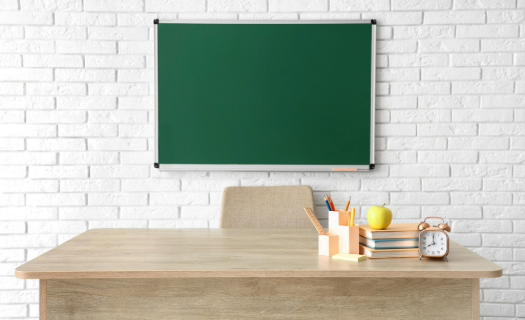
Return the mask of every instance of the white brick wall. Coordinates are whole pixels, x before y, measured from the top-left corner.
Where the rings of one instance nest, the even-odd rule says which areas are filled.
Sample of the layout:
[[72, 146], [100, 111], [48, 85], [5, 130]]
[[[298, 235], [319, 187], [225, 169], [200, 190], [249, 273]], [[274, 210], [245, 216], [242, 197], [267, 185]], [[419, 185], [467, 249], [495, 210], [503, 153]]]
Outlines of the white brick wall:
[[[481, 281], [481, 315], [486, 319], [515, 319], [525, 317], [525, 39], [525, 0], [95, 0], [0, 0], [0, 319], [38, 319], [38, 282], [14, 279], [13, 269], [87, 229], [120, 227], [143, 228], [218, 228], [221, 192], [226, 186], [262, 186], [302, 184], [313, 186], [317, 213], [324, 223], [327, 215], [321, 196], [330, 191], [336, 203], [342, 205], [351, 193], [361, 223], [370, 205], [388, 203], [398, 221], [419, 221], [423, 216], [440, 215], [452, 221], [452, 238], [503, 267], [504, 277]], [[153, 168], [153, 64], [152, 19], [378, 19], [377, 92], [377, 169], [371, 173], [253, 172], [160, 172]]]

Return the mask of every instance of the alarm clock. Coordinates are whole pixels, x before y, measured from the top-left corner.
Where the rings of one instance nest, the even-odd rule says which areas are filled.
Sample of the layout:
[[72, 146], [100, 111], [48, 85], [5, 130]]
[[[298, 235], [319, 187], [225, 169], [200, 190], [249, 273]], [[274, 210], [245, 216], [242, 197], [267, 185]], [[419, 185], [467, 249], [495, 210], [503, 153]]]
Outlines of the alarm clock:
[[[428, 217], [418, 225], [418, 230], [420, 230], [419, 243], [420, 261], [422, 257], [429, 258], [442, 258], [446, 261], [448, 261], [447, 256], [449, 252], [449, 238], [447, 232], [451, 231], [450, 227], [446, 224], [442, 218], [436, 217]], [[436, 226], [431, 226], [425, 221], [428, 219], [439, 219], [443, 222]]]

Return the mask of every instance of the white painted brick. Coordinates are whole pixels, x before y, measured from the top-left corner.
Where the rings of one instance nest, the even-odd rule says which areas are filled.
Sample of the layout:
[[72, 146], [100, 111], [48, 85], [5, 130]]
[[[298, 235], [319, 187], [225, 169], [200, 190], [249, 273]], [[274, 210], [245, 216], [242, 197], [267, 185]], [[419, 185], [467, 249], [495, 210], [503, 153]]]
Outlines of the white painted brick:
[[[120, 219], [140, 219], [144, 220], [149, 219], [178, 219], [178, 211], [179, 211], [177, 207], [151, 207], [122, 207], [120, 210]], [[197, 207], [199, 209], [206, 210], [210, 207]]]
[[0, 13], [0, 21], [2, 21], [2, 24], [11, 25], [18, 25], [16, 24], [25, 25], [52, 25], [53, 21], [52, 13], [44, 12], [32, 12], [10, 11], [4, 11]]
[[[15, 262], [24, 261], [25, 252], [21, 249], [0, 249], [0, 261], [3, 262]], [[16, 281], [19, 282], [20, 284], [20, 281]]]
[[[392, 39], [393, 35], [392, 27], [377, 27], [376, 30], [376, 37], [378, 40], [387, 39]], [[299, 18], [303, 19], [303, 15]]]
[[29, 166], [29, 178], [88, 178], [88, 167], [84, 166]]
[[500, 0], [496, 1], [492, 0], [454, 0], [454, 9], [495, 9], [516, 8], [515, 0]]
[[366, 191], [417, 191], [421, 190], [419, 179], [405, 179], [399, 178], [401, 179], [363, 179], [361, 183], [361, 190]]
[[101, 165], [105, 165], [114, 164], [118, 163], [118, 152], [85, 152], [60, 152], [60, 164], [73, 165], [80, 164]]
[[511, 38], [514, 37], [518, 37], [519, 29], [517, 25], [471, 25], [467, 26], [457, 26], [457, 38], [502, 38], [507, 37]]
[[4, 68], [0, 74], [0, 81], [52, 81], [53, 77], [52, 69], [44, 68], [46, 69], [40, 68], [35, 69], [23, 68]]
[[300, 181], [296, 179], [242, 179], [240, 183], [241, 186], [285, 186], [300, 185]]
[[146, 109], [152, 110], [154, 106], [154, 101], [152, 98], [136, 97], [119, 97], [118, 99], [119, 105], [119, 109], [139, 109], [143, 110]]
[[0, 97], [0, 109], [54, 109], [54, 99], [51, 97]]
[[[13, 180], [3, 179], [3, 183], [0, 187], [0, 192], [32, 193], [35, 192], [58, 192], [58, 181], [54, 180], [35, 180], [33, 179], [29, 180], [15, 179]], [[29, 178], [34, 178], [33, 176]]]
[[108, 11], [129, 12], [135, 12], [144, 10], [144, 2], [141, 0], [84, 0], [84, 11], [93, 11], [104, 12]]
[[416, 136], [416, 126], [412, 124], [377, 124], [376, 127], [376, 136], [383, 136], [387, 137], [398, 136]]
[[467, 110], [452, 110], [452, 120], [456, 122], [511, 122], [513, 119], [513, 110], [498, 110], [476, 109], [469, 109]]
[[117, 28], [113, 27], [89, 27], [88, 30], [88, 38], [98, 40], [148, 40], [148, 28], [140, 27], [121, 27]]
[[220, 207], [183, 207], [181, 211], [181, 218], [184, 219], [220, 219]]
[[455, 30], [454, 26], [393, 26], [393, 33], [394, 39], [425, 39], [429, 38], [433, 39], [446, 38], [453, 38], [454, 36]]
[[512, 164], [515, 163], [525, 163], [525, 154], [520, 151], [480, 151], [480, 158], [479, 162], [482, 163]]
[[525, 180], [521, 179], [514, 179], [511, 178], [507, 179], [484, 179], [484, 186], [483, 190], [486, 191], [521, 191], [525, 190]]
[[411, 192], [404, 192], [400, 193], [394, 192], [396, 193], [390, 193], [391, 203], [397, 205], [444, 205], [449, 204], [449, 193], [439, 193], [417, 192], [419, 193]]
[[23, 206], [25, 203], [25, 198], [23, 194], [0, 194], [0, 205], [3, 206]]
[[82, 206], [86, 205], [86, 198], [84, 194], [68, 194], [62, 193], [60, 194], [28, 194], [26, 202], [30, 206]]
[[[328, 11], [328, 0], [268, 0], [268, 11], [273, 12], [289, 12], [302, 11], [300, 12], [309, 11]], [[267, 11], [261, 5], [260, 11]], [[256, 2], [263, 4], [260, 0]], [[338, 5], [336, 3], [332, 5]], [[380, 1], [384, 1], [384, 0], [378, 0]], [[377, 0], [373, 0], [374, 1], [379, 1]]]
[[512, 80], [525, 80], [525, 68], [519, 67], [491, 67], [487, 68], [483, 68], [483, 79], [487, 79], [491, 80], [495, 79]]
[[507, 53], [471, 53], [467, 54], [451, 54], [451, 65], [454, 66], [464, 67], [467, 66], [485, 66], [512, 65], [512, 55]]
[[373, 11], [390, 10], [390, 1], [386, 0], [372, 0], [368, 1], [364, 0], [330, 0], [330, 10], [335, 11]]
[[27, 150], [32, 151], [79, 151], [86, 150], [86, 144], [84, 139], [72, 139], [62, 138], [60, 139], [26, 139]]
[[514, 276], [512, 277], [511, 278], [511, 288], [520, 289], [525, 289], [525, 277], [523, 276]]
[[427, 53], [444, 52], [473, 52], [480, 51], [480, 45], [479, 40], [453, 39], [431, 39], [427, 40], [419, 40], [419, 51]]
[[390, 68], [391, 67], [431, 67], [448, 66], [449, 60], [448, 55], [444, 54], [401, 54], [397, 55], [390, 55], [388, 58]]
[[57, 156], [56, 153], [48, 152], [0, 152], [0, 165], [47, 165], [56, 164], [57, 160]]
[[[378, 24], [383, 26], [386, 25], [417, 25], [422, 23], [423, 17], [421, 12], [375, 12], [371, 13], [362, 13], [362, 19], [376, 19]], [[365, 4], [371, 1], [359, 1]], [[335, 10], [332, 7], [331, 10]]]
[[86, 55], [85, 58], [85, 63], [87, 68], [144, 68], [144, 56], [125, 56], [115, 55], [111, 56], [97, 55]]
[[26, 172], [27, 170], [25, 166], [0, 166], [0, 178], [22, 178], [26, 177]]
[[26, 122], [29, 123], [81, 123], [85, 122], [87, 118], [85, 112], [81, 111], [56, 111], [26, 111]]
[[180, 192], [162, 193], [151, 193], [150, 195], [149, 204], [152, 205], [208, 205], [208, 194], [201, 192]]
[[375, 92], [377, 96], [388, 95], [389, 93], [389, 84], [387, 83], [376, 83], [376, 87]]
[[396, 163], [415, 163], [417, 158], [417, 153], [412, 151], [413, 152], [401, 151], [379, 151], [375, 153], [375, 157], [376, 163], [389, 164]]
[[88, 139], [88, 150], [103, 151], [111, 151], [118, 150], [116, 151], [125, 150], [147, 150], [147, 141], [144, 139], [134, 139], [112, 138], [103, 138], [101, 139]]
[[0, 139], [0, 150], [3, 151], [18, 151], [26, 149], [25, 148], [24, 139], [20, 138], [2, 138], [4, 139]]
[[33, 291], [29, 291], [25, 290], [27, 291], [12, 291], [0, 292], [0, 301], [3, 303], [33, 303], [38, 302], [38, 291], [34, 290]]
[[480, 103], [479, 97], [473, 96], [419, 96], [418, 99], [418, 108], [425, 108], [432, 109], [436, 108], [443, 109], [441, 108], [450, 109], [457, 109], [474, 108], [478, 108]]
[[521, 137], [511, 138], [511, 149], [524, 150], [525, 150], [525, 138]]
[[246, 13], [242, 14], [243, 13], [239, 14], [239, 20], [298, 20], [298, 14], [294, 13]]
[[500, 150], [509, 149], [509, 142], [508, 138], [492, 138], [470, 137], [459, 137], [455, 138], [449, 138], [448, 148], [452, 150]]
[[407, 82], [403, 83], [391, 83], [391, 94], [406, 95], [404, 94], [411, 95], [434, 94], [446, 94], [450, 93], [450, 83], [446, 82]]
[[118, 82], [153, 82], [154, 80], [154, 74], [153, 70], [141, 69], [137, 69], [139, 70], [119, 70], [118, 72], [118, 76], [117, 78]]
[[422, 80], [477, 80], [481, 78], [482, 73], [480, 68], [425, 68], [421, 70], [421, 74]]
[[487, 39], [485, 40], [481, 40], [481, 50], [484, 51], [521, 51], [525, 50], [525, 41], [520, 39]]
[[[181, 20], [237, 20], [237, 14], [233, 13], [226, 13], [208, 12], [204, 12], [190, 13], [182, 12], [178, 14], [177, 13], [177, 18]], [[162, 20], [162, 14], [159, 14]]]
[[91, 109], [116, 109], [117, 103], [117, 99], [113, 97], [57, 97], [57, 109]]
[[3, 137], [56, 137], [56, 125], [34, 125], [26, 124], [22, 125], [16, 124], [2, 124], [0, 127], [0, 136]]
[[480, 124], [480, 135], [525, 135], [525, 127], [521, 124], [512, 124], [506, 123], [508, 124]]
[[152, 192], [160, 191], [158, 192], [167, 191], [180, 191], [180, 180], [164, 179], [131, 179], [129, 180], [122, 180], [122, 191], [135, 192], [139, 191], [148, 192]]
[[511, 166], [505, 165], [489, 165], [491, 166], [483, 165], [452, 165], [451, 168], [451, 177], [478, 177], [482, 178], [486, 177], [491, 178], [508, 177], [512, 177], [512, 170]]
[[525, 302], [525, 292], [518, 290], [500, 290], [484, 289], [484, 300], [492, 302], [499, 302], [503, 301], [515, 303], [521, 303]]
[[99, 54], [116, 53], [116, 43], [111, 41], [93, 41], [56, 41], [56, 51], [59, 53], [68, 53]]
[[65, 220], [93, 220], [114, 219], [118, 218], [118, 207], [59, 207], [59, 215], [60, 219]]
[[2, 222], [0, 225], [0, 234], [16, 234], [25, 233], [25, 223], [23, 222]]
[[426, 122], [449, 122], [451, 119], [450, 110], [391, 110], [391, 122], [396, 123]]
[[150, 125], [151, 124], [145, 125], [140, 125], [134, 124], [132, 125], [119, 125], [119, 137], [154, 137], [154, 126]]
[[482, 219], [482, 211], [481, 207], [477, 206], [449, 206], [426, 206], [422, 207], [424, 217], [428, 217], [433, 216], [442, 217], [449, 223], [448, 219]]
[[23, 38], [24, 29], [20, 26], [0, 26], [0, 39], [16, 39]]
[[376, 109], [409, 109], [417, 107], [417, 97], [401, 96], [390, 96], [386, 97], [376, 97]]
[[28, 221], [28, 233], [42, 233], [46, 234], [67, 233], [74, 233], [78, 234], [87, 230], [86, 222], [66, 221]]
[[419, 151], [418, 154], [418, 162], [421, 163], [476, 163], [478, 158], [478, 153], [475, 151]]
[[89, 221], [89, 229], [112, 228], [145, 228], [148, 226], [147, 221], [131, 221], [127, 220], [127, 221], [120, 220], [110, 221], [105, 220], [101, 221]]
[[59, 40], [57, 39], [65, 40], [86, 39], [86, 31], [84, 27], [44, 27], [25, 27], [25, 38], [30, 39], [40, 39]]
[[445, 138], [422, 138], [418, 137], [416, 138], [389, 138], [387, 144], [388, 150], [443, 150], [447, 148], [447, 142]]
[[119, 165], [111, 166], [92, 166], [90, 169], [90, 177], [93, 178], [145, 178], [149, 176], [149, 171], [147, 167], [143, 166], [117, 166]]
[[206, 220], [177, 220], [173, 221], [165, 220], [153, 220], [151, 221], [150, 222], [150, 227], [153, 228], [165, 228], [169, 229], [186, 228], [208, 228], [208, 224]]
[[263, 0], [236, 1], [228, 0], [208, 0], [207, 5], [207, 10], [214, 12], [259, 12], [267, 10], [267, 1]]
[[54, 41], [23, 40], [0, 40], [0, 52], [11, 53], [51, 53], [55, 52]]
[[481, 11], [442, 11], [440, 12], [425, 12], [424, 17], [424, 24], [462, 24], [481, 23], [485, 23], [485, 12]]
[[514, 83], [509, 81], [493, 81], [479, 82], [472, 81], [468, 82], [452, 82], [452, 92], [453, 94], [492, 93], [512, 93], [514, 90]]
[[385, 40], [381, 41], [376, 41], [376, 47], [377, 53], [409, 53], [417, 51], [417, 42], [412, 40]]
[[433, 123], [431, 124], [417, 124], [417, 130], [418, 136], [452, 136], [477, 135], [477, 124], [437, 124]]
[[0, 67], [21, 67], [22, 65], [22, 60], [20, 55], [16, 54], [0, 54]]
[[81, 180], [73, 179], [75, 180], [62, 180], [60, 183], [60, 192], [103, 192], [120, 191], [120, 184], [118, 180], [97, 179]]
[[206, 5], [205, 0], [179, 0], [175, 1], [171, 0], [145, 0], [146, 6], [146, 12], [191, 12], [206, 11]]
[[120, 54], [142, 54], [147, 55], [145, 54], [152, 55], [154, 52], [154, 43], [150, 41], [119, 41], [118, 46], [118, 50]]
[[8, 10], [18, 10], [18, 1], [14, 0], [2, 0], [1, 6], [3, 7], [1, 8], [7, 11]]
[[86, 85], [79, 83], [59, 83], [54, 82], [50, 83], [26, 83], [26, 91], [28, 95], [50, 95], [54, 96], [59, 95], [85, 95], [87, 92]]
[[148, 116], [146, 112], [142, 111], [129, 111], [118, 110], [114, 111], [91, 111], [88, 113], [89, 123], [116, 123], [120, 124], [133, 123], [147, 123]]
[[145, 193], [89, 193], [88, 196], [88, 205], [93, 206], [117, 205], [121, 206], [136, 205], [146, 205], [148, 200], [148, 195]]
[[0, 83], [0, 95], [5, 95], [9, 94], [14, 95], [22, 95], [24, 92], [24, 87], [22, 83]]
[[[360, 19], [360, 14], [356, 12], [322, 12], [318, 13], [300, 13], [300, 20], [353, 20]], [[384, 27], [379, 27], [375, 30], [377, 30], [377, 38], [380, 39], [380, 36], [385, 34]]]
[[21, 10], [28, 11], [82, 11], [82, 0], [20, 0], [20, 4]]
[[487, 14], [487, 22], [490, 23], [520, 23], [525, 21], [525, 10], [515, 10], [505, 11], [496, 10], [492, 11], [488, 11]]
[[181, 182], [181, 190], [186, 191], [223, 191], [225, 187], [235, 186], [239, 186], [239, 180], [225, 180], [205, 179], [201, 179], [197, 180], [193, 179], [191, 180], [183, 179]]
[[25, 67], [83, 67], [83, 60], [81, 56], [75, 55], [24, 55], [23, 59]]
[[497, 193], [475, 192], [455, 192], [450, 194], [451, 198], [451, 204], [472, 205], [493, 205], [498, 204], [500, 205], [511, 204], [512, 199], [512, 195], [507, 193]]
[[95, 83], [91, 84], [88, 84], [88, 89], [91, 95], [115, 96], [126, 95], [135, 96], [148, 95], [149, 91], [148, 84], [129, 84], [125, 83], [111, 84], [112, 83], [102, 84]]
[[[154, 19], [158, 18], [159, 14], [142, 13], [117, 13], [117, 24], [120, 26], [146, 26], [151, 27]], [[176, 19], [176, 15], [172, 15], [172, 19]]]
[[525, 82], [518, 82], [517, 81], [516, 86], [515, 92], [518, 93], [522, 94], [525, 93]]
[[481, 190], [482, 186], [482, 179], [447, 179], [422, 179], [422, 191], [442, 191], [476, 191]]
[[449, 177], [449, 167], [446, 165], [396, 165], [391, 167], [390, 172], [390, 177]]
[[81, 125], [77, 124], [69, 125], [71, 124], [65, 124], [58, 127], [59, 136], [64, 137], [111, 137], [117, 135], [117, 125], [107, 124], [85, 124]]
[[109, 26], [116, 25], [116, 15], [112, 13], [77, 13], [55, 12], [55, 25], [74, 25], [95, 26], [93, 25]]
[[[0, 209], [0, 216], [1, 220], [41, 220], [58, 219], [58, 212], [57, 208], [48, 208], [26, 207], [22, 207], [18, 208], [14, 207], [5, 207]], [[10, 206], [14, 205], [14, 203], [11, 203]]]

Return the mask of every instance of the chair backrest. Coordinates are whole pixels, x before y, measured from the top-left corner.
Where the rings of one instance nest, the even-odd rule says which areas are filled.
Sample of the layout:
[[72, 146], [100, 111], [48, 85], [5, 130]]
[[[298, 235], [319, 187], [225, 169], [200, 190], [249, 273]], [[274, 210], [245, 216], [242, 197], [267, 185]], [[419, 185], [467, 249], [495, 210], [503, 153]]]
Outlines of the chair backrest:
[[277, 187], [229, 187], [224, 190], [222, 201], [220, 226], [223, 228], [268, 228], [277, 229], [281, 228], [296, 229], [301, 229], [314, 228], [303, 208], [306, 207], [314, 208], [312, 189], [308, 186], [279, 186]]

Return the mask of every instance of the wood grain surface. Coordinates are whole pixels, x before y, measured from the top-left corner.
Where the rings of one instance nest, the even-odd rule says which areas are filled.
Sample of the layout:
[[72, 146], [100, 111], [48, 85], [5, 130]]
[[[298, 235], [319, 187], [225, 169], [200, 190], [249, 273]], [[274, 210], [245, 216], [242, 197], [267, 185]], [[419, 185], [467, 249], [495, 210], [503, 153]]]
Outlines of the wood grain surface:
[[315, 230], [227, 229], [94, 229], [82, 234], [16, 269], [16, 277], [23, 279], [74, 279], [97, 278], [177, 278], [200, 277], [364, 277], [386, 278], [390, 277], [413, 278], [489, 278], [501, 276], [502, 271], [500, 267], [465, 248], [451, 241], [449, 261], [425, 259], [371, 259], [357, 263], [331, 260], [331, 257], [318, 256], [318, 237]]
[[48, 280], [48, 320], [115, 319], [183, 319], [187, 320], [206, 319], [356, 319], [364, 320], [371, 319], [472, 319], [472, 279], [372, 278], [176, 278], [172, 279], [104, 279]]
[[40, 280], [39, 283], [39, 320], [47, 320], [47, 281], [49, 280]]

